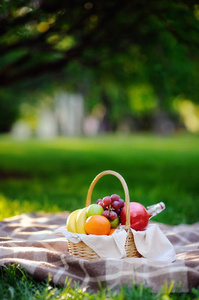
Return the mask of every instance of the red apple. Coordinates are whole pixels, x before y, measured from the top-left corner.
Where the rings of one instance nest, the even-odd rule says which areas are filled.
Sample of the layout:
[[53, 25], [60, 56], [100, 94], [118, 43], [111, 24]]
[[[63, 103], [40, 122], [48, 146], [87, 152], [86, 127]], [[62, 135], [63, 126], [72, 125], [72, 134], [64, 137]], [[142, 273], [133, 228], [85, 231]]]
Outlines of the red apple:
[[[149, 218], [150, 217], [147, 211], [143, 205], [139, 203], [135, 202], [130, 202], [130, 224], [131, 228], [137, 231], [141, 231], [145, 230], [148, 224]], [[126, 205], [122, 208], [120, 216], [121, 224], [124, 225], [126, 224]]]

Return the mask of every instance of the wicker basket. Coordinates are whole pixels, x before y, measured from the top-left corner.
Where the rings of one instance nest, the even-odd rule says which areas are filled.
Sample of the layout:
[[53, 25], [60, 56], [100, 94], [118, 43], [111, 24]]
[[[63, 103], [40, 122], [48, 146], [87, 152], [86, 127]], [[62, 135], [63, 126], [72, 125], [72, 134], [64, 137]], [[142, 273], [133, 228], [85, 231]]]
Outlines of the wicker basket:
[[[95, 185], [102, 176], [107, 175], [113, 175], [117, 177], [120, 181], [123, 187], [125, 195], [126, 209], [126, 222], [125, 229], [127, 232], [127, 236], [125, 245], [126, 257], [141, 257], [141, 255], [137, 250], [135, 244], [133, 235], [130, 229], [130, 201], [128, 188], [126, 183], [123, 177], [118, 173], [114, 171], [108, 170], [100, 173], [95, 177], [90, 186], [88, 192], [86, 202], [86, 207], [88, 207], [91, 203], [91, 196]], [[96, 253], [96, 252], [83, 242], [75, 243], [72, 242], [68, 240], [68, 246], [70, 255], [89, 260], [95, 259], [99, 259], [100, 258]], [[100, 240], [100, 235], [99, 238]]]

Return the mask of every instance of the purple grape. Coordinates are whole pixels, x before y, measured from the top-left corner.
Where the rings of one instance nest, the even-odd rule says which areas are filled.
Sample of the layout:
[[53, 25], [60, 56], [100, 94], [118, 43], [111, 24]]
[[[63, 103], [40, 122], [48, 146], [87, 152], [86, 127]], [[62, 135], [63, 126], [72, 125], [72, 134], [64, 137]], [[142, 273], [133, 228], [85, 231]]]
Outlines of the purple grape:
[[121, 209], [124, 205], [124, 200], [120, 198], [119, 200], [118, 198], [118, 202], [120, 203], [120, 207]]
[[104, 212], [102, 214], [104, 217], [109, 218], [110, 213], [109, 210], [104, 210]]
[[118, 216], [120, 216], [121, 210], [121, 208], [118, 209], [114, 212], [116, 212]]
[[120, 196], [116, 194], [112, 194], [114, 195], [111, 195], [111, 198], [112, 202], [116, 201], [121, 198], [120, 197]]
[[102, 199], [99, 199], [95, 202], [98, 204], [100, 204], [98, 203], [102, 201]]
[[111, 202], [111, 197], [109, 196], [105, 196], [107, 197], [104, 197], [102, 201], [103, 203], [106, 207], [110, 205], [112, 201]]
[[115, 220], [117, 217], [117, 213], [113, 211], [110, 211], [109, 213], [109, 217], [111, 220]]
[[102, 206], [103, 209], [105, 209], [105, 207], [102, 201], [98, 202], [98, 205]]
[[121, 206], [120, 207], [120, 202], [119, 201], [115, 201], [113, 202], [112, 203], [112, 208], [115, 210], [119, 209]]

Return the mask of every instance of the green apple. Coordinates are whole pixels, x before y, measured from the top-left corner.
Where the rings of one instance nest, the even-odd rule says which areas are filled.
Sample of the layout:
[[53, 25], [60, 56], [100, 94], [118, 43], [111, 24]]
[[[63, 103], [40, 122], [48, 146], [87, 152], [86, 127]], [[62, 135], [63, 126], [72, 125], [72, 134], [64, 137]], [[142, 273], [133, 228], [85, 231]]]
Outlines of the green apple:
[[88, 206], [87, 211], [87, 217], [89, 217], [93, 215], [102, 215], [102, 214], [104, 210], [102, 206], [98, 204], [90, 204], [92, 205]]
[[116, 228], [119, 224], [120, 221], [118, 216], [116, 219], [112, 220], [110, 220], [111, 228]]

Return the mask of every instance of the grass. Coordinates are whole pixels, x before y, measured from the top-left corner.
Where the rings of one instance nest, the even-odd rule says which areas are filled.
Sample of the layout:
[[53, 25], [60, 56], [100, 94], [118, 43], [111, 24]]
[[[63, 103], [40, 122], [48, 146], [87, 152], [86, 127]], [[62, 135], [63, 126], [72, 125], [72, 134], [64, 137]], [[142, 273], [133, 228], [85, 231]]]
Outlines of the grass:
[[[131, 135], [127, 136], [115, 135], [108, 135], [95, 138], [74, 138], [70, 137], [53, 140], [41, 140], [35, 139], [24, 141], [13, 140], [6, 136], [0, 136], [0, 219], [27, 212], [38, 211], [54, 212], [66, 210], [72, 211], [85, 206], [86, 196], [90, 183], [99, 172], [109, 169], [119, 172], [127, 182], [131, 201], [137, 201], [146, 206], [162, 201], [166, 204], [166, 210], [153, 219], [168, 224], [173, 224], [185, 223], [190, 224], [198, 221], [199, 195], [198, 177], [199, 173], [199, 141], [198, 136], [184, 135], [166, 137], [147, 135]], [[149, 289], [145, 289], [141, 286], [136, 288], [132, 286], [132, 289], [121, 287], [119, 295], [110, 295], [111, 291], [100, 290], [98, 295], [89, 295], [77, 289], [70, 289], [70, 285], [63, 288], [54, 287], [49, 283], [37, 283], [19, 268], [15, 271], [12, 267], [9, 272], [1, 271], [5, 285], [10, 287], [4, 299], [61, 299], [64, 294], [71, 293], [71, 298], [80, 299], [78, 295], [82, 295], [82, 299], [132, 299], [126, 296], [132, 293], [134, 299], [162, 299], [164, 293], [153, 295]], [[117, 193], [124, 197], [122, 187], [117, 178], [110, 176], [104, 176], [95, 186], [92, 197], [93, 204], [99, 198], [113, 193]], [[169, 297], [183, 297], [181, 299], [189, 299], [189, 294], [167, 296]], [[19, 272], [19, 280], [12, 279], [13, 272]], [[197, 291], [193, 292], [190, 299], [198, 299]], [[2, 284], [0, 291], [5, 290]]]
[[[137, 201], [146, 206], [161, 201], [165, 202], [167, 210], [155, 218], [156, 220], [169, 224], [190, 223], [198, 221], [199, 191], [198, 181], [199, 167], [199, 140], [197, 136], [183, 136], [171, 137], [149, 136], [105, 136], [97, 138], [62, 138], [51, 141], [32, 140], [28, 141], [13, 141], [6, 137], [0, 137], [0, 219], [25, 212], [42, 210], [54, 212], [65, 210], [71, 211], [85, 205], [87, 190], [94, 177], [103, 170], [110, 169], [117, 171], [124, 177], [128, 185], [131, 201]], [[122, 187], [117, 178], [110, 176], [104, 176], [97, 184], [93, 192], [93, 203], [98, 198], [115, 192], [124, 197]]]
[[65, 286], [61, 287], [57, 287], [50, 282], [50, 278], [46, 281], [42, 283], [37, 282], [23, 269], [16, 265], [14, 266], [10, 266], [6, 269], [2, 270], [0, 276], [1, 281], [0, 290], [0, 299], [37, 300], [41, 299], [50, 300], [56, 299], [59, 300], [67, 299], [96, 300], [131, 300], [129, 299], [138, 300], [174, 300], [178, 299], [185, 300], [199, 300], [199, 290], [193, 289], [191, 293], [187, 294], [183, 293], [179, 293], [171, 294], [172, 283], [169, 287], [166, 282], [165, 285], [161, 287], [159, 293], [153, 293], [149, 287], [143, 287], [142, 283], [138, 286], [132, 285], [132, 287], [126, 286], [120, 286], [117, 291], [115, 290], [106, 289], [102, 288], [97, 292], [95, 294], [91, 292], [86, 292], [81, 289], [77, 285], [71, 289], [70, 280], [66, 279]]

